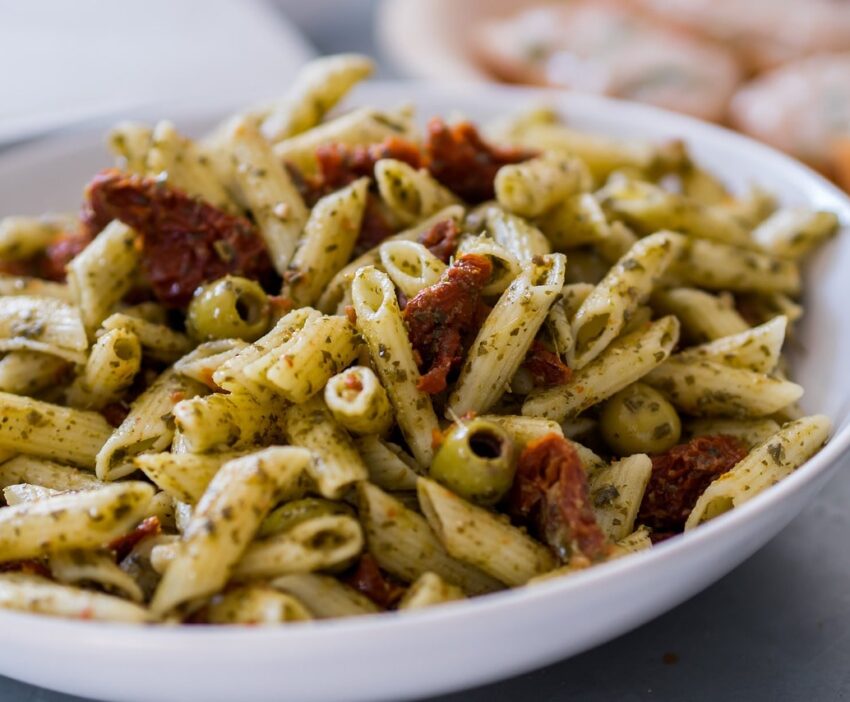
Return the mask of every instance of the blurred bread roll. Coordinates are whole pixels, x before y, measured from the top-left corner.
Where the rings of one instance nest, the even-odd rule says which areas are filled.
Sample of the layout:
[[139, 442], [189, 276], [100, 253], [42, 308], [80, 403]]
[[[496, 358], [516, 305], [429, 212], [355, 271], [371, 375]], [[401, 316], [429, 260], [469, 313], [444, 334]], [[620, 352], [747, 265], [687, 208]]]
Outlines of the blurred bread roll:
[[588, 1], [534, 5], [509, 15], [484, 19], [472, 30], [470, 42], [473, 54], [496, 76], [507, 81], [564, 87], [579, 91], [603, 94], [652, 104], [713, 121], [724, 119], [726, 106], [740, 79], [740, 71], [731, 52], [689, 33], [659, 25], [644, 18], [639, 12], [623, 3]]
[[850, 191], [850, 52], [841, 54], [814, 56], [789, 64], [758, 77], [740, 90], [731, 103], [731, 117], [734, 127], [793, 155], [841, 182]]
[[634, 4], [642, 8], [657, 19], [689, 29], [733, 48], [748, 71], [757, 72], [819, 52], [843, 51], [850, 50], [850, 3], [846, 0], [633, 0]]

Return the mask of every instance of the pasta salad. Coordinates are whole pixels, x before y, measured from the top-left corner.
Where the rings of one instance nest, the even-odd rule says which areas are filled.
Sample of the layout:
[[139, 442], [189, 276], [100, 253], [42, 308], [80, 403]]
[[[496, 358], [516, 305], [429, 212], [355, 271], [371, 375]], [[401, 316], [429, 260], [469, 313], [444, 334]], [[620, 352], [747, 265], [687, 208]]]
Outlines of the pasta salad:
[[346, 93], [373, 70], [365, 57], [341, 54], [308, 65], [283, 98], [236, 114], [199, 140], [190, 139], [169, 122], [117, 124], [108, 139], [117, 164], [89, 180], [79, 215], [7, 216], [0, 226], [0, 606], [55, 616], [140, 623], [274, 624], [420, 608], [564, 576], [641, 551], [739, 506], [799, 467], [822, 447], [832, 428], [826, 416], [803, 416], [783, 349], [802, 313], [800, 261], [839, 229], [833, 213], [783, 208], [759, 188], [737, 196], [691, 159], [684, 144], [626, 141], [575, 131], [548, 108], [537, 108], [486, 126], [434, 117], [420, 130], [410, 108], [333, 110]]

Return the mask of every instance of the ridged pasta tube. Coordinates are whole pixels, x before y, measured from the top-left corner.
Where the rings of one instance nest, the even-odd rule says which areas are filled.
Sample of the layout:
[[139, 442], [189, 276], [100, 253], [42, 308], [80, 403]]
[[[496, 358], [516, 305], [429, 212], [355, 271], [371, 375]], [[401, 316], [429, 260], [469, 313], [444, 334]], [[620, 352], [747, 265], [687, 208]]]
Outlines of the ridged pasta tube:
[[325, 401], [336, 421], [346, 429], [357, 434], [384, 434], [391, 426], [394, 420], [391, 406], [385, 390], [372, 370], [363, 366], [354, 366], [332, 377], [327, 383], [324, 390]]
[[564, 254], [551, 254], [530, 265], [508, 287], [486, 319], [471, 346], [456, 386], [449, 400], [449, 409], [459, 417], [471, 411], [482, 413], [490, 409], [503, 393], [522, 362], [549, 310], [563, 286], [566, 261]]
[[357, 318], [357, 325], [369, 348], [377, 372], [395, 410], [397, 422], [418, 463], [424, 467], [429, 465], [433, 456], [432, 438], [438, 426], [429, 395], [418, 389], [420, 375], [407, 334], [398, 304], [394, 286], [387, 275], [371, 266], [358, 270], [352, 285], [353, 300]]

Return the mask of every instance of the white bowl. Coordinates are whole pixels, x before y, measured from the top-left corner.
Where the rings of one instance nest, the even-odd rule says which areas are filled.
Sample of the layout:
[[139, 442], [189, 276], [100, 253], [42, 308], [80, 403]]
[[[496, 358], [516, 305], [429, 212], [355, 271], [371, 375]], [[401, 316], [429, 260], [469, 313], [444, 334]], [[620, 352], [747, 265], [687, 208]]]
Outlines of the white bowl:
[[[623, 633], [679, 604], [741, 563], [785, 526], [829, 479], [850, 441], [850, 328], [844, 308], [850, 293], [850, 243], [845, 232], [820, 251], [808, 265], [807, 312], [800, 330], [805, 351], [796, 358], [797, 377], [807, 389], [803, 407], [832, 416], [837, 430], [831, 442], [812, 460], [770, 490], [683, 537], [673, 539], [645, 552], [532, 588], [511, 591], [404, 615], [392, 614], [268, 629], [227, 629], [212, 627], [146, 628], [67, 621], [0, 611], [0, 674], [73, 694], [119, 701], [204, 699], [208, 702], [267, 700], [378, 700], [434, 694], [510, 676], [577, 653]], [[685, 138], [698, 160], [740, 189], [755, 181], [779, 196], [783, 201], [836, 211], [846, 227], [850, 220], [850, 200], [832, 185], [792, 159], [728, 131], [656, 109], [594, 97], [512, 88], [376, 83], [357, 90], [351, 103], [389, 106], [415, 99], [422, 119], [459, 110], [477, 121], [503, 115], [542, 100], [555, 104], [576, 127], [622, 136], [656, 139]], [[108, 162], [99, 133], [75, 132], [0, 156], [0, 215], [77, 207], [86, 179]], [[208, 126], [222, 111], [191, 116], [163, 108], [155, 115], [127, 115], [140, 118], [170, 117], [189, 132]]]

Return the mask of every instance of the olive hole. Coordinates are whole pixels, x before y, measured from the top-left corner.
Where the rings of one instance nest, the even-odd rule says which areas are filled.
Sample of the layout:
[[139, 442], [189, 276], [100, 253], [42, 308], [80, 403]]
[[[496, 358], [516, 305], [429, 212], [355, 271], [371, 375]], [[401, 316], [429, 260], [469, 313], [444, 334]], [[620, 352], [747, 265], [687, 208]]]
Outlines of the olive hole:
[[469, 438], [468, 443], [471, 451], [478, 457], [489, 460], [499, 458], [503, 452], [503, 442], [502, 438], [488, 431], [480, 431], [472, 434]]
[[235, 307], [237, 314], [244, 323], [253, 324], [257, 322], [262, 318], [263, 312], [263, 304], [253, 295], [243, 293], [238, 296], [235, 303]]

